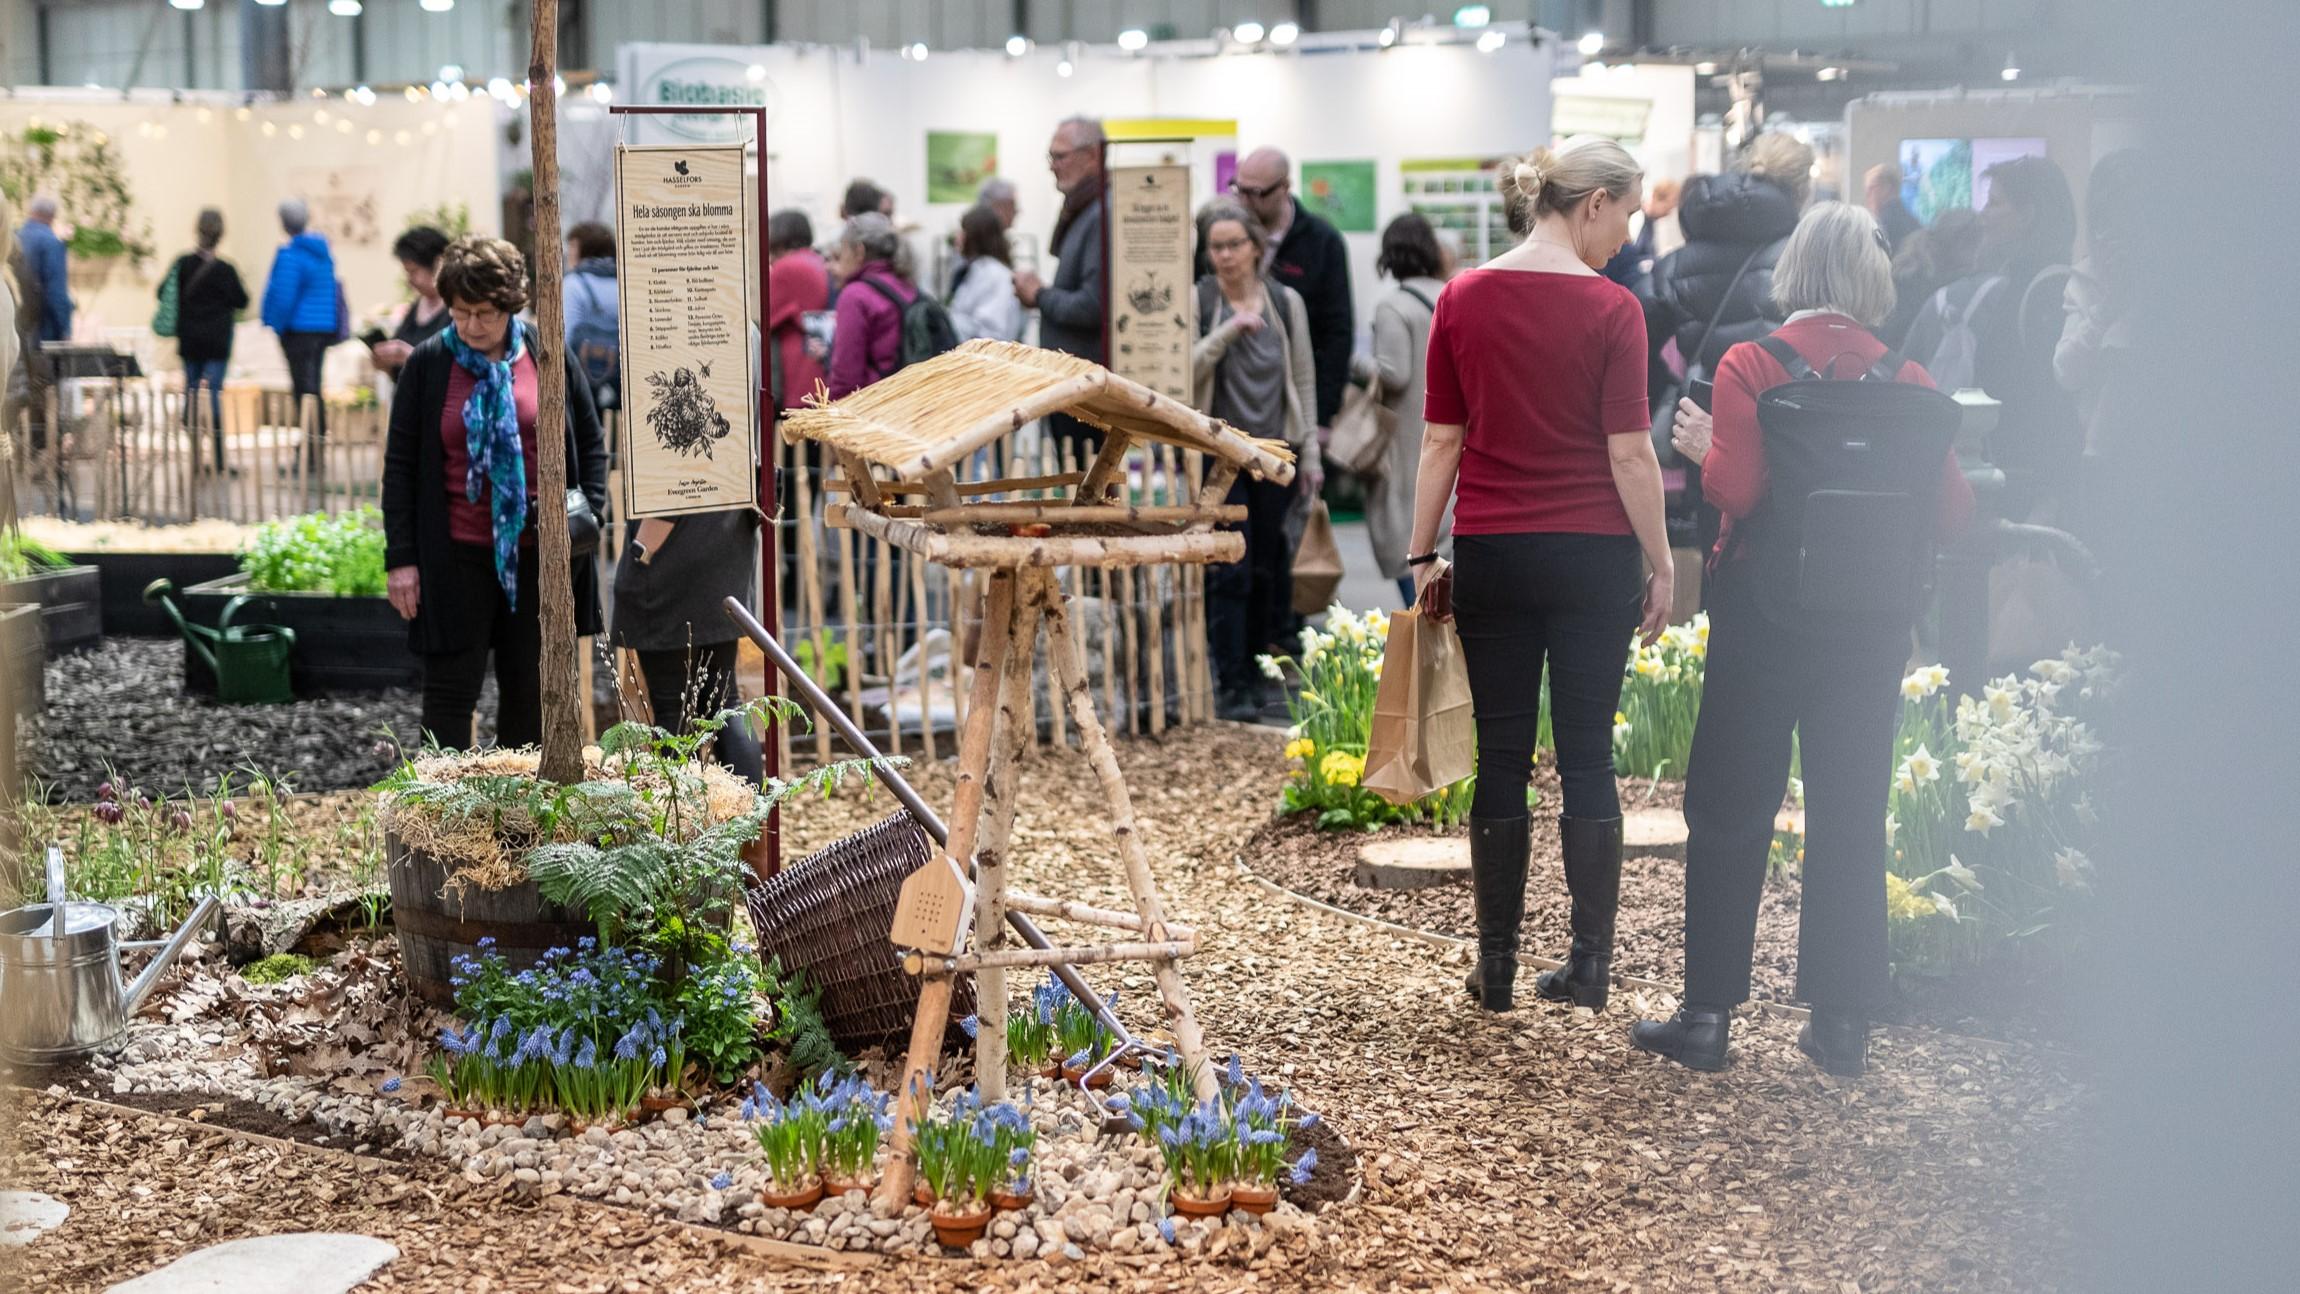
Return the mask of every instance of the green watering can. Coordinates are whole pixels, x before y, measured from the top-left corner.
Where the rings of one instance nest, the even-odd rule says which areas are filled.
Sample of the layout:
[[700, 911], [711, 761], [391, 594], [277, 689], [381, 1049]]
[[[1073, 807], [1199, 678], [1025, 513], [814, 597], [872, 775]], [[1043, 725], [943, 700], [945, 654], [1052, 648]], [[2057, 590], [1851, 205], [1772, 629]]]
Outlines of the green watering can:
[[188, 623], [169, 595], [175, 590], [172, 582], [164, 578], [153, 581], [142, 593], [145, 603], [159, 605], [177, 626], [189, 648], [215, 674], [219, 701], [231, 704], [289, 703], [295, 700], [289, 671], [296, 635], [291, 627], [266, 624], [234, 625], [235, 616], [250, 599], [242, 594], [227, 601], [214, 628]]

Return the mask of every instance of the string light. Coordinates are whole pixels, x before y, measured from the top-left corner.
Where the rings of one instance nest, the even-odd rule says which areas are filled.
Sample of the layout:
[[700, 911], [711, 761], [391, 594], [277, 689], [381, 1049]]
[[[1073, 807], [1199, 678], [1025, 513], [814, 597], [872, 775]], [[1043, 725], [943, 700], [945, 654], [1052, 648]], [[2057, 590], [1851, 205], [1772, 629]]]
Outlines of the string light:
[[344, 17], [357, 17], [363, 12], [362, 0], [329, 0], [329, 12], [335, 16]]
[[1019, 58], [1028, 53], [1032, 43], [1025, 37], [1018, 34], [1009, 37], [1005, 43], [1006, 52], [1011, 57]]
[[427, 12], [440, 13], [451, 11], [454, 7], [455, 0], [420, 0], [420, 7]]
[[1292, 46], [1300, 36], [1300, 26], [1296, 23], [1288, 21], [1278, 23], [1270, 29], [1269, 39], [1273, 45], [1283, 48]]
[[1585, 57], [1593, 57], [1601, 53], [1605, 47], [1606, 39], [1602, 31], [1591, 30], [1579, 38], [1578, 49]]
[[1130, 52], [1140, 51], [1145, 48], [1150, 41], [1147, 32], [1138, 28], [1131, 28], [1118, 33], [1117, 44], [1121, 49]]
[[1232, 30], [1236, 40], [1247, 45], [1259, 44], [1264, 38], [1266, 33], [1263, 24], [1257, 21], [1250, 20], [1240, 23]]

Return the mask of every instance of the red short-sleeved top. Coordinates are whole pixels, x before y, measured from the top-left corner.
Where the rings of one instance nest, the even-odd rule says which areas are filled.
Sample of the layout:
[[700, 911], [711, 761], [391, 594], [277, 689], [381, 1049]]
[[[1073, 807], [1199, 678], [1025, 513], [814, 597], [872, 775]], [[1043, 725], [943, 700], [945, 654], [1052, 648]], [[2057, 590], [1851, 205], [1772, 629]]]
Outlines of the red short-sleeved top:
[[[451, 363], [441, 420], [450, 539], [456, 543], [493, 545], [493, 524], [484, 482], [479, 502], [470, 502], [466, 495], [466, 478], [470, 463], [468, 429], [462, 412], [476, 384], [473, 375], [458, 364]], [[536, 470], [536, 433], [539, 397], [538, 375], [530, 350], [525, 349], [513, 366], [514, 400], [520, 427], [526, 478], [532, 491]], [[532, 525], [522, 539], [523, 545], [535, 542]]]
[[1646, 379], [1646, 335], [1642, 311], [1632, 293], [1602, 276], [1479, 268], [1457, 277], [1441, 293], [1433, 316], [1426, 369], [1425, 419], [1466, 427], [1453, 526], [1456, 534], [1551, 532], [1629, 534], [1633, 529], [1611, 474], [1607, 436], [1644, 431], [1650, 424]]

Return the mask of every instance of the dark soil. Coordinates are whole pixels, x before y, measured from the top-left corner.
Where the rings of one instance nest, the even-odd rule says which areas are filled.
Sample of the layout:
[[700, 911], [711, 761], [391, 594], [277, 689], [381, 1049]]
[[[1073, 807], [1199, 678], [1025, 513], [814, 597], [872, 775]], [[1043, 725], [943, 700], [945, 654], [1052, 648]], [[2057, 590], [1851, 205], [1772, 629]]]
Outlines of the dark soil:
[[[1370, 841], [1427, 833], [1426, 829], [1395, 827], [1372, 833], [1320, 831], [1307, 814], [1273, 818], [1240, 848], [1240, 857], [1250, 870], [1293, 891], [1353, 912], [1419, 930], [1463, 938], [1476, 937], [1474, 901], [1466, 881], [1422, 890], [1380, 890], [1358, 887], [1353, 878], [1357, 848]], [[2065, 982], [2052, 967], [2015, 964], [2009, 959], [1950, 978], [1904, 978], [1896, 981], [1896, 999], [1881, 1022], [1946, 1029], [1973, 1037], [2049, 1041], [2066, 1035]], [[1614, 973], [1675, 986], [1683, 983], [1684, 866], [1674, 859], [1631, 857], [1624, 862], [1614, 956]], [[1534, 776], [1540, 804], [1532, 812], [1532, 846], [1521, 947], [1528, 953], [1561, 959], [1567, 948], [1570, 903], [1560, 861], [1556, 811], [1561, 795], [1553, 768], [1544, 764]], [[1763, 891], [1756, 935], [1751, 991], [1758, 1000], [1794, 1003], [1800, 884], [1790, 875], [1770, 878]], [[1682, 805], [1682, 784], [1623, 779], [1620, 792], [1623, 807]], [[1530, 994], [1530, 983], [1521, 978], [1520, 1001]]]
[[[92, 802], [98, 785], [115, 775], [129, 784], [175, 792], [186, 786], [199, 793], [212, 792], [226, 772], [243, 782], [248, 768], [292, 777], [295, 790], [311, 792], [369, 787], [394, 768], [400, 750], [420, 746], [420, 695], [412, 690], [341, 694], [276, 706], [228, 706], [184, 691], [182, 642], [171, 640], [111, 638], [101, 648], [47, 663], [47, 705], [28, 738], [23, 766], [53, 802]], [[483, 743], [494, 736], [492, 680], [480, 704], [479, 735]]]
[[1307, 1181], [1297, 1185], [1282, 1176], [1280, 1180], [1281, 1196], [1306, 1211], [1315, 1212], [1347, 1197], [1360, 1180], [1356, 1153], [1328, 1122], [1322, 1120], [1308, 1129], [1295, 1131], [1289, 1150], [1289, 1159], [1297, 1158], [1303, 1149], [1315, 1149], [1317, 1158]]

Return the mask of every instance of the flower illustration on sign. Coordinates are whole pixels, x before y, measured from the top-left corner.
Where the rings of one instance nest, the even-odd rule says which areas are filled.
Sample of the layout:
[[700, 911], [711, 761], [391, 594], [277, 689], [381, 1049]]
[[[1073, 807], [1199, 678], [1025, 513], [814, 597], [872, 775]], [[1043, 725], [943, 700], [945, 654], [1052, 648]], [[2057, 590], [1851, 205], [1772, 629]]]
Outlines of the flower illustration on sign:
[[683, 456], [688, 455], [713, 456], [712, 443], [729, 435], [731, 427], [702, 381], [710, 376], [709, 364], [703, 364], [698, 378], [696, 371], [682, 366], [670, 373], [652, 372], [646, 378], [656, 400], [645, 416], [658, 444]]

